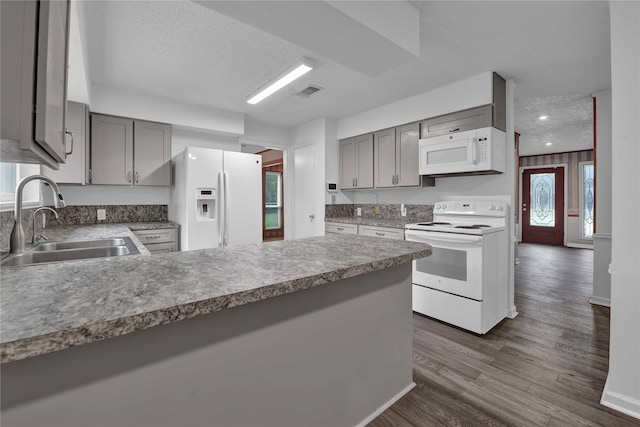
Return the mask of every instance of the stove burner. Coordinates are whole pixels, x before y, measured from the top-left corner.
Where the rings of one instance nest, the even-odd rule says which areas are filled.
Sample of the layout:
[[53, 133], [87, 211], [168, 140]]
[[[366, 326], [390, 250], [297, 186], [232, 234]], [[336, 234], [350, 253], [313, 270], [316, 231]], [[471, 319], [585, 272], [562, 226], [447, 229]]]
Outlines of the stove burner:
[[420, 223], [417, 225], [426, 226], [430, 226], [447, 225], [452, 225], [451, 223], [445, 222], [431, 222], [429, 223]]
[[478, 229], [490, 227], [489, 225], [475, 224], [473, 225], [459, 225], [454, 227], [454, 228], [471, 229]]

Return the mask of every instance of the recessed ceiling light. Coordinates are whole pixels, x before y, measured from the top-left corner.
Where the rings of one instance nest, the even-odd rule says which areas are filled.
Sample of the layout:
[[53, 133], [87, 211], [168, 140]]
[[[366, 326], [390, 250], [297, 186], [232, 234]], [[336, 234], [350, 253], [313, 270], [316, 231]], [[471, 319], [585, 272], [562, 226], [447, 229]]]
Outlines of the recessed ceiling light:
[[544, 121], [548, 119], [550, 117], [547, 115], [540, 115], [538, 118], [539, 120]]
[[552, 144], [552, 142], [546, 142], [545, 145], [547, 146], [551, 146]]

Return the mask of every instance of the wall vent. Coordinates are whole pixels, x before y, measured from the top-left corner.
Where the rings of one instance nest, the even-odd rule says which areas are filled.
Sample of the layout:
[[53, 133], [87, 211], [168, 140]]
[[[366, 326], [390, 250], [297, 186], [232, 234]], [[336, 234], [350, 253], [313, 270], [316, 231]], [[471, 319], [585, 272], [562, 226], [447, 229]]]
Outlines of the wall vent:
[[311, 85], [306, 88], [302, 90], [295, 94], [296, 95], [303, 98], [307, 98], [319, 91], [323, 89], [323, 88]]

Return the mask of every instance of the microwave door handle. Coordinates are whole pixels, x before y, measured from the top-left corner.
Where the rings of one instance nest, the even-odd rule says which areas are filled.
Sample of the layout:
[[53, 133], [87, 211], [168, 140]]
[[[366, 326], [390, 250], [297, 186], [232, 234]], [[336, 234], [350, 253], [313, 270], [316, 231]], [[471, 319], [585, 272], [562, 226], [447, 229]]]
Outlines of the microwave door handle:
[[471, 142], [472, 156], [472, 162], [474, 165], [478, 164], [478, 138], [474, 137]]

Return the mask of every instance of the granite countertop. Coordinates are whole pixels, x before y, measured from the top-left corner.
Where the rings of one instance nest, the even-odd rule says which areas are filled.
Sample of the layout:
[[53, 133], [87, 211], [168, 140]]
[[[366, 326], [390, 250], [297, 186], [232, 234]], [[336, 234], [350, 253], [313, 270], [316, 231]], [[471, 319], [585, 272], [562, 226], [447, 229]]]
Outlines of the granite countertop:
[[[6, 363], [124, 334], [332, 282], [408, 262], [431, 254], [430, 246], [414, 242], [359, 236], [330, 235], [303, 239], [154, 255], [147, 254], [46, 264], [24, 267], [1, 268], [0, 335], [0, 362]], [[102, 233], [119, 233], [129, 229], [125, 223], [100, 226]], [[73, 229], [68, 231], [67, 236], [75, 236]]]
[[419, 220], [404, 217], [400, 218], [380, 218], [358, 217], [336, 217], [334, 218], [325, 218], [325, 222], [330, 222], [348, 224], [366, 225], [384, 227], [402, 229], [404, 229], [406, 224], [409, 224], [419, 222]]

